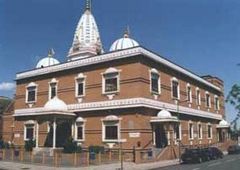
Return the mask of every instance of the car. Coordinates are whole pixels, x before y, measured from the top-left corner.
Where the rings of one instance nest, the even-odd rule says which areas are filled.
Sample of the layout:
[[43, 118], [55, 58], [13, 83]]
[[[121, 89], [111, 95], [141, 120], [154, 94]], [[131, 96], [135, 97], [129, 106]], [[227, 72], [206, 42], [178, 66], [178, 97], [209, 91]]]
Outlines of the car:
[[216, 159], [223, 158], [223, 152], [219, 149], [216, 147], [211, 147], [207, 148], [209, 155], [210, 159], [212, 160]]
[[181, 159], [183, 163], [201, 163], [201, 162], [210, 160], [209, 153], [204, 149], [197, 148], [195, 149], [186, 149], [184, 153], [181, 155]]
[[238, 145], [230, 145], [228, 148], [228, 154], [240, 154], [240, 146]]

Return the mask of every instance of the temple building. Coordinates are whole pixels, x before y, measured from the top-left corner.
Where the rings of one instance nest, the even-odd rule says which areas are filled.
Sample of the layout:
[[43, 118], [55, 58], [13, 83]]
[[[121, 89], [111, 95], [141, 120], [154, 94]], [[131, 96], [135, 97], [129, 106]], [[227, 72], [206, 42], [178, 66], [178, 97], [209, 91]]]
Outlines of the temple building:
[[[14, 138], [12, 142], [17, 145], [24, 145], [25, 141], [32, 139], [36, 140], [36, 150], [40, 148], [61, 148], [67, 138], [71, 137], [82, 146], [99, 145], [109, 148], [118, 147], [119, 143], [122, 143], [123, 148], [130, 149], [134, 147], [155, 149], [156, 153], [158, 148], [165, 148], [169, 146], [188, 145], [197, 145], [212, 144], [220, 142], [225, 142], [229, 139], [228, 134], [229, 124], [225, 121], [224, 92], [224, 84], [222, 80], [210, 75], [201, 77], [185, 68], [178, 65], [142, 46], [130, 36], [128, 31], [124, 32], [122, 37], [114, 41], [108, 52], [104, 51], [98, 27], [92, 12], [90, 1], [87, 1], [84, 12], [80, 19], [73, 37], [73, 41], [65, 62], [61, 63], [56, 59], [51, 49], [47, 57], [40, 60], [33, 70], [16, 73], [16, 93], [14, 117], [14, 122], [5, 120], [6, 127], [13, 127]], [[9, 138], [6, 134], [3, 138]]]

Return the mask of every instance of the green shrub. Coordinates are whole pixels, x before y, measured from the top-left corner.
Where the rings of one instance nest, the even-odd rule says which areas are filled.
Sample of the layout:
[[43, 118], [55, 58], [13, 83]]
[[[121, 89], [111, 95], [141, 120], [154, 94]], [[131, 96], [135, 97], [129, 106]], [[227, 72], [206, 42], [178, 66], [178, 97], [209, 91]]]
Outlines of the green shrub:
[[5, 142], [1, 139], [0, 140], [0, 149], [9, 149], [10, 147], [9, 143]]
[[93, 152], [97, 154], [99, 153], [103, 153], [104, 151], [104, 147], [102, 146], [92, 145], [88, 147], [90, 153]]
[[68, 138], [65, 143], [63, 147], [64, 148], [63, 151], [65, 153], [76, 153], [74, 152], [79, 153], [83, 150], [82, 149], [81, 146], [78, 146], [76, 140], [75, 142], [72, 138]]
[[36, 144], [35, 145], [35, 140], [31, 140], [33, 139], [26, 141], [25, 142], [25, 146], [24, 147], [26, 151], [32, 151]]

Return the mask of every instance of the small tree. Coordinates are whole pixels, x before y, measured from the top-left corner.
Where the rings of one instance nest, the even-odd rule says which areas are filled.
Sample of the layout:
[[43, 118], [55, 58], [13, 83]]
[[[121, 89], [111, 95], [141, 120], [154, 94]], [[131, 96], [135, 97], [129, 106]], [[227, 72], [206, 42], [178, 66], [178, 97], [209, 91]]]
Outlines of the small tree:
[[36, 145], [35, 140], [29, 139], [31, 140], [25, 141], [25, 146], [24, 147], [26, 151], [32, 151], [35, 146]]
[[71, 137], [67, 139], [63, 147], [64, 147], [63, 152], [66, 153], [73, 153], [77, 152], [77, 153], [81, 152], [82, 148], [76, 144], [78, 143], [72, 139], [74, 138], [72, 138]]

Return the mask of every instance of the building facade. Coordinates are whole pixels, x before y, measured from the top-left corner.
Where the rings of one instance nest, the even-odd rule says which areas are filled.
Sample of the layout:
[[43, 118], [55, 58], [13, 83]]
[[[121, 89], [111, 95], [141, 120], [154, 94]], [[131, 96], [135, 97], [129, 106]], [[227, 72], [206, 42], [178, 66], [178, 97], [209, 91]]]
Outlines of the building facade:
[[[130, 37], [129, 33], [125, 32], [123, 37], [115, 41], [112, 45], [109, 52], [104, 52], [96, 22], [91, 11], [91, 4], [87, 0], [86, 9], [78, 24], [66, 62], [62, 63], [53, 58], [54, 52], [50, 51], [47, 57], [38, 62], [37, 67], [33, 70], [16, 73], [16, 95], [13, 129], [13, 142], [17, 145], [24, 145], [25, 140], [36, 139], [36, 148], [46, 147], [55, 148], [62, 147], [66, 139], [71, 137], [84, 147], [92, 145], [99, 145], [111, 148], [116, 147], [121, 143], [126, 150], [134, 147], [143, 148], [165, 148], [171, 145], [177, 146], [180, 142], [184, 145], [192, 145], [213, 144], [219, 142], [223, 142], [228, 139], [227, 131], [221, 129], [228, 128], [228, 124], [225, 120], [223, 81], [216, 77], [208, 76], [201, 77], [182, 67], [143, 47]], [[10, 119], [5, 121], [6, 127], [10, 127]]]

